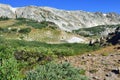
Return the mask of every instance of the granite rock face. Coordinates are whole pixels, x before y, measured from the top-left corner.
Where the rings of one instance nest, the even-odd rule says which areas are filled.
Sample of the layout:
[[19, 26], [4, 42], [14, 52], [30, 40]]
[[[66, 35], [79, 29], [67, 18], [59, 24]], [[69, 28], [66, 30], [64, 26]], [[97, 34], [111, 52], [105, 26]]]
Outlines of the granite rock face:
[[0, 4], [0, 16], [5, 16], [11, 18], [22, 18], [20, 17], [25, 18], [32, 19], [40, 22], [43, 21], [49, 21], [53, 22], [58, 25], [60, 29], [67, 31], [78, 30], [76, 29], [85, 28], [96, 26], [99, 25], [105, 25], [110, 24], [108, 25], [116, 24], [120, 24], [120, 15], [115, 13], [110, 13], [104, 14], [100, 12], [90, 13], [92, 12], [78, 11], [68, 11], [56, 9], [55, 8], [45, 7], [29, 6], [24, 7], [14, 8], [8, 5], [2, 4]]
[[0, 4], [0, 18], [2, 16], [11, 18], [15, 18], [15, 15], [13, 11], [14, 7], [13, 9], [12, 7], [8, 5]]

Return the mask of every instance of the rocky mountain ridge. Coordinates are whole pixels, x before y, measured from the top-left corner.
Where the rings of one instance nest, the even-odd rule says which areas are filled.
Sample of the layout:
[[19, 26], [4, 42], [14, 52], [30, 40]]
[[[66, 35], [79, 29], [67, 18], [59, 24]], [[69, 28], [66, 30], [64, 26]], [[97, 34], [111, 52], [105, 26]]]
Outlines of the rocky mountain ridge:
[[67, 31], [78, 30], [76, 29], [85, 28], [96, 26], [99, 25], [107, 25], [120, 24], [120, 15], [115, 13], [112, 13], [104, 14], [100, 12], [93, 13], [89, 12], [81, 11], [69, 11], [61, 10], [53, 8], [45, 7], [30, 6], [15, 8], [11, 7], [10, 5], [0, 4], [0, 17], [3, 16], [5, 16], [11, 18], [22, 18], [20, 17], [24, 18], [31, 19], [35, 20], [39, 22], [44, 21], [49, 21], [53, 22], [58, 25], [60, 29]]

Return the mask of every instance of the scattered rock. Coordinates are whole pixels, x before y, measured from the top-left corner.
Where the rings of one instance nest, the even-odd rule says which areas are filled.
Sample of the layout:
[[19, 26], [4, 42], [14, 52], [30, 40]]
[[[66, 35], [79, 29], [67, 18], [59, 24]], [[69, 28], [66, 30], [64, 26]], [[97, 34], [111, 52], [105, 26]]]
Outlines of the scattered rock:
[[92, 77], [92, 78], [96, 80], [101, 80], [96, 76]]
[[[98, 52], [94, 52], [94, 56], [93, 57], [93, 53], [86, 54], [74, 56], [69, 57], [71, 58], [68, 57], [69, 62], [74, 66], [80, 68], [84, 69], [85, 71], [86, 69], [86, 74], [85, 72], [86, 76], [87, 76], [91, 78], [90, 80], [120, 80], [120, 65], [119, 67], [120, 63], [120, 55], [116, 55], [119, 54], [120, 54], [119, 52], [113, 51], [116, 49], [112, 49], [115, 47], [110, 48], [112, 47], [101, 50]], [[110, 54], [109, 55], [103, 56], [100, 54], [105, 52]], [[106, 50], [108, 51], [110, 52], [106, 52]]]
[[85, 59], [84, 55], [83, 57], [82, 55], [82, 59]]
[[115, 74], [119, 74], [119, 69], [114, 69], [110, 72], [113, 72]]
[[106, 77], [111, 77], [112, 75], [113, 74], [110, 73], [106, 74]]
[[86, 55], [89, 56], [91, 56], [91, 54]]

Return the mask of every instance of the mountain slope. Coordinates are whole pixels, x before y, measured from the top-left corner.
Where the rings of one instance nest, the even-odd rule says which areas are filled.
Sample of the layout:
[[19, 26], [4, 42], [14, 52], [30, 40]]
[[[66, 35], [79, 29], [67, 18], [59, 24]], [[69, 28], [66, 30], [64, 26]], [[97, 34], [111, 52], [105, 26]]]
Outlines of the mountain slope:
[[44, 21], [49, 21], [54, 23], [58, 25], [59, 28], [63, 30], [68, 31], [76, 30], [81, 28], [85, 28], [101, 25], [107, 25], [120, 24], [120, 15], [115, 13], [111, 13], [105, 14], [99, 12], [93, 13], [82, 11], [70, 11], [60, 10], [53, 8], [45, 7], [29, 6], [17, 8], [14, 8], [8, 5], [0, 4], [0, 12], [1, 10], [0, 16], [6, 16], [10, 18], [16, 18], [16, 17], [18, 18], [23, 17], [21, 18], [26, 18], [35, 20], [39, 22]]
[[67, 43], [65, 42], [72, 43], [86, 43], [87, 41], [88, 40], [83, 37], [76, 34], [64, 31], [59, 29], [57, 25], [51, 22], [45, 21], [40, 22], [36, 22], [36, 21], [23, 18], [14, 19], [2, 20], [1, 19], [3, 18], [0, 18], [0, 36], [1, 36], [8, 39], [17, 39], [31, 41], [38, 41], [50, 43]]

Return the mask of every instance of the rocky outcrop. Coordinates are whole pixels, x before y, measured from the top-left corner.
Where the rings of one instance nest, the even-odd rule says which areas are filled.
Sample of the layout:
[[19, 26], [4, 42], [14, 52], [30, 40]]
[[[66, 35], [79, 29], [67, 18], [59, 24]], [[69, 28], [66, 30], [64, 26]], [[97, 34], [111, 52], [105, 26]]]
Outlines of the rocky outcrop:
[[8, 5], [0, 4], [0, 18], [2, 16], [11, 18], [15, 18], [15, 15], [13, 11], [14, 7], [13, 9], [12, 7]]
[[35, 20], [40, 22], [41, 21], [48, 21], [53, 22], [58, 25], [60, 29], [67, 31], [78, 30], [76, 29], [84, 28], [93, 27], [93, 26], [111, 24], [120, 24], [120, 15], [115, 13], [111, 13], [105, 14], [99, 12], [93, 13], [82, 11], [70, 11], [60, 10], [53, 8], [45, 7], [29, 6], [17, 8], [12, 8], [12, 7], [8, 5], [0, 4], [0, 16], [6, 16], [10, 18], [14, 18], [17, 17], [17, 18], [21, 17]]
[[108, 42], [114, 45], [119, 44], [120, 44], [120, 27], [117, 27], [114, 32], [108, 34], [108, 38], [107, 41]]
[[113, 45], [115, 45], [120, 44], [120, 26], [118, 27], [112, 32], [108, 33], [108, 35], [107, 36], [103, 36], [99, 39], [94, 40], [90, 40], [89, 45], [90, 46], [95, 46], [93, 45], [99, 44], [100, 46], [104, 46], [112, 44]]

